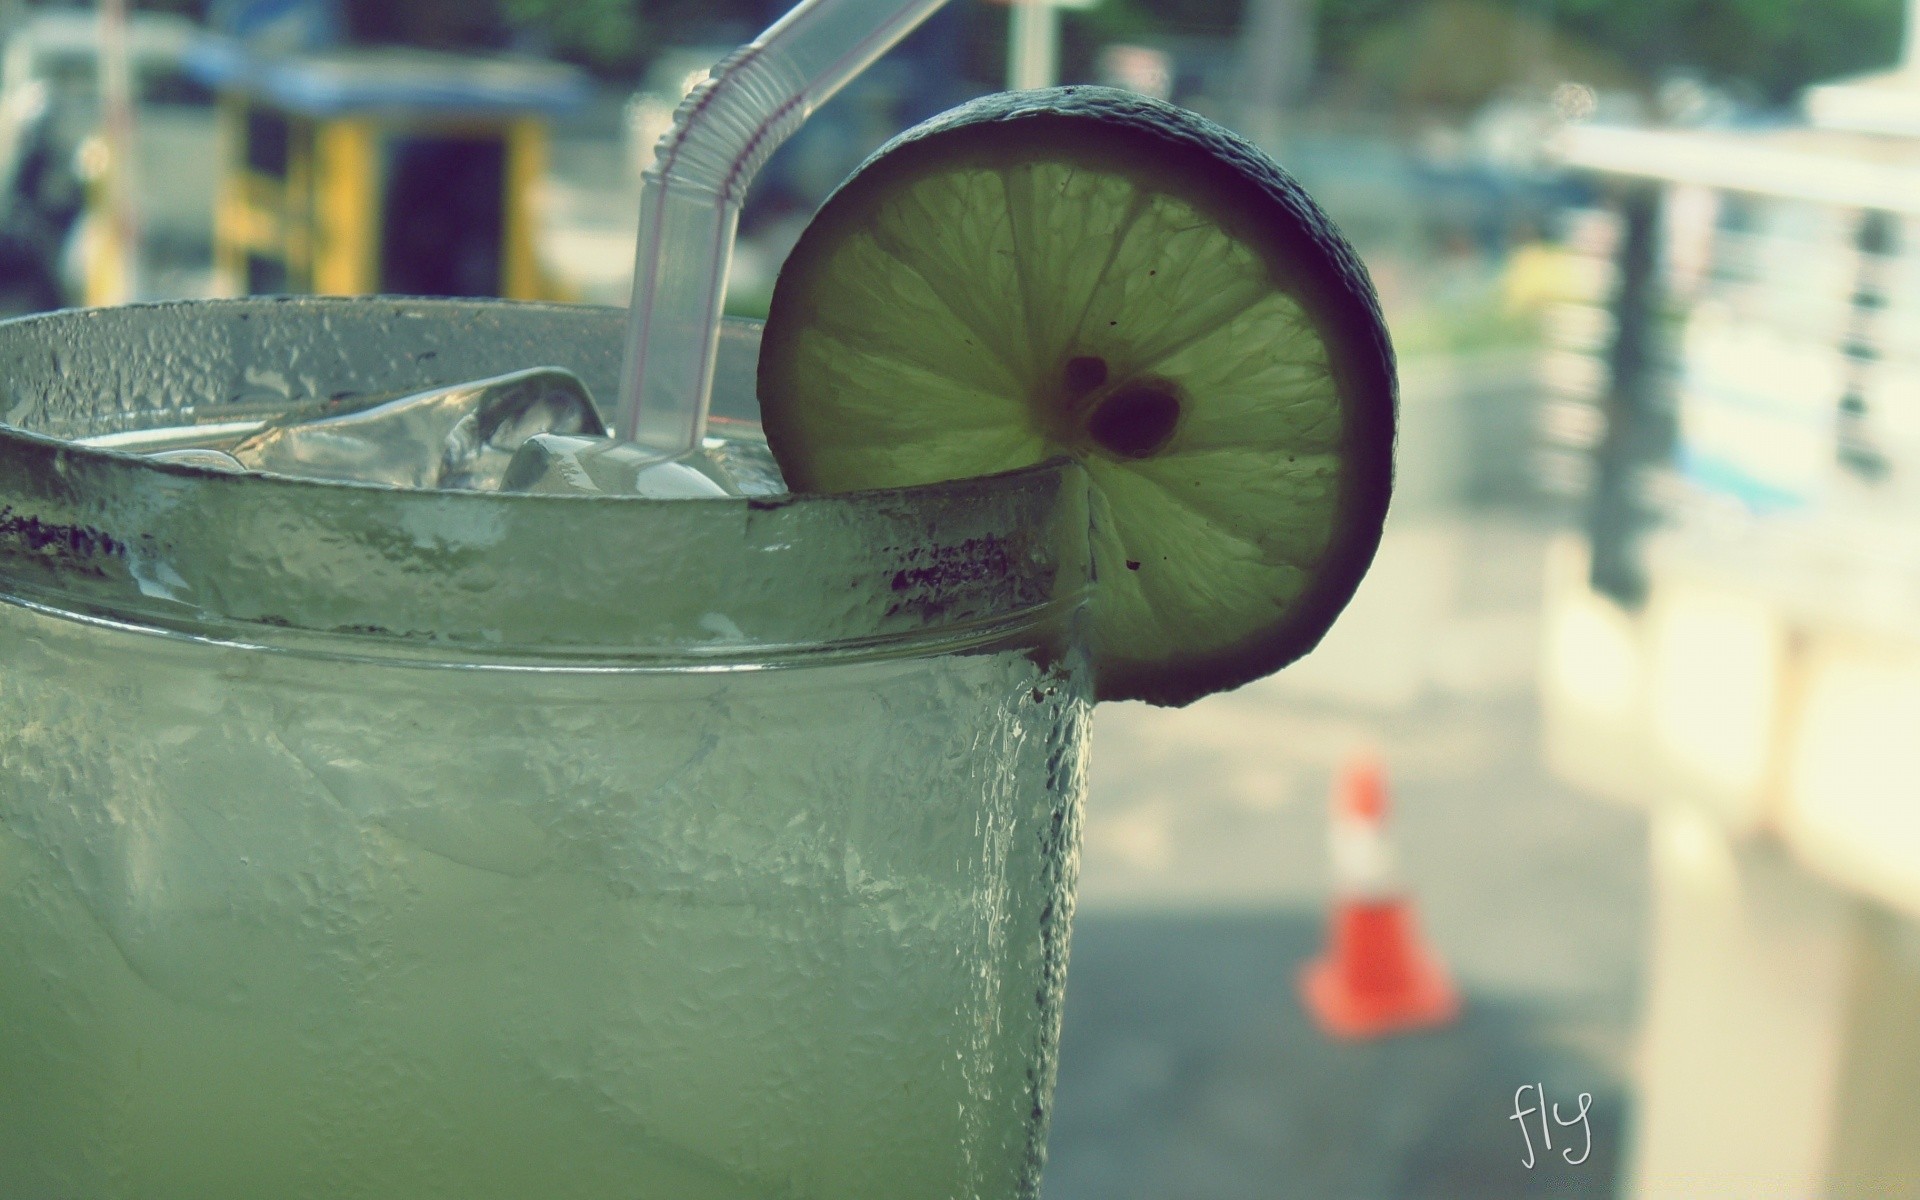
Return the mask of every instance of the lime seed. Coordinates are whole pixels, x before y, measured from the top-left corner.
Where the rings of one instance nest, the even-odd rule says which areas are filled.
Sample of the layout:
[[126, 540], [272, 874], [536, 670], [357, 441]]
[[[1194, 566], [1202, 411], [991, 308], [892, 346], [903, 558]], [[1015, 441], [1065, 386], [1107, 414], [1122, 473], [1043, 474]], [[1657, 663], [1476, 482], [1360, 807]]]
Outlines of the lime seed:
[[1137, 459], [1148, 457], [1165, 445], [1175, 431], [1181, 412], [1181, 402], [1166, 384], [1136, 383], [1121, 388], [1104, 398], [1094, 409], [1087, 422], [1086, 432], [1098, 446], [1120, 457]]
[[1066, 391], [1070, 397], [1077, 398], [1103, 385], [1107, 381], [1108, 369], [1106, 361], [1099, 356], [1077, 356], [1068, 360], [1064, 371]]

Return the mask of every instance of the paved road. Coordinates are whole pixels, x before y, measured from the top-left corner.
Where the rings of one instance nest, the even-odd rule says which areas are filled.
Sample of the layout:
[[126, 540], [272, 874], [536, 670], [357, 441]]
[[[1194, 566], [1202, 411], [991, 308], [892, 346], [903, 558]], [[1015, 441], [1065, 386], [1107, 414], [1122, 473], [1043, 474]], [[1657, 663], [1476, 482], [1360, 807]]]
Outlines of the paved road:
[[[1538, 763], [1532, 688], [1544, 523], [1506, 513], [1399, 518], [1356, 604], [1319, 651], [1281, 676], [1172, 714], [1135, 705], [1104, 707], [1096, 721], [1081, 906], [1075, 932], [1047, 1200], [1228, 1200], [1613, 1196], [1618, 1177], [1644, 909], [1644, 828], [1638, 815], [1577, 796], [1547, 779]], [[1325, 797], [1338, 765], [1363, 746], [1378, 751], [1392, 776], [1400, 854], [1433, 944], [1454, 969], [1468, 1001], [1465, 1021], [1440, 1033], [1357, 1047], [1328, 1044], [1311, 1031], [1292, 994], [1291, 975], [1320, 945], [1326, 890]], [[1547, 1159], [1536, 1128], [1533, 1171], [1511, 1114], [1516, 1087], [1539, 1082], [1567, 1113], [1579, 1091], [1592, 1093], [1593, 1154], [1578, 1167]]]
[[[1332, 1044], [1316, 1035], [1290, 997], [1291, 966], [1317, 949], [1319, 922], [1305, 913], [1095, 913], [1077, 928], [1046, 1200], [1372, 1200], [1498, 1200], [1505, 1197], [1602, 1199], [1614, 1195], [1625, 1102], [1616, 1064], [1592, 1059], [1581, 1044], [1618, 1015], [1573, 1011], [1527, 999], [1471, 990], [1463, 1022], [1447, 1031], [1361, 1045]], [[1510, 1118], [1517, 1086], [1537, 1083], [1570, 1119], [1582, 1091], [1594, 1097], [1585, 1126], [1555, 1127], [1552, 1153], [1534, 1125], [1531, 1153]]]

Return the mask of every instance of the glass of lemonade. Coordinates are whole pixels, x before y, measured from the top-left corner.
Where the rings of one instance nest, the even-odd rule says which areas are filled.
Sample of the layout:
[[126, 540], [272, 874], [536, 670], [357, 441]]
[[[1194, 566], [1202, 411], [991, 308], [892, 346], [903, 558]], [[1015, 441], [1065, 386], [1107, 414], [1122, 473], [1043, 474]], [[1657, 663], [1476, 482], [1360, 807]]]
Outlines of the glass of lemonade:
[[[298, 299], [213, 302], [46, 315], [0, 325], [0, 1190], [6, 1200], [708, 1200], [1017, 1197], [1038, 1191], [1064, 979], [1091, 696], [1077, 629], [1089, 575], [1086, 482], [1070, 464], [894, 492], [677, 501], [413, 490], [212, 471], [138, 456], [159, 446], [219, 444], [303, 403], [416, 389], [552, 362], [611, 396], [621, 351], [621, 312], [492, 302]], [[724, 337], [715, 412], [750, 406], [755, 329], [735, 324]]]

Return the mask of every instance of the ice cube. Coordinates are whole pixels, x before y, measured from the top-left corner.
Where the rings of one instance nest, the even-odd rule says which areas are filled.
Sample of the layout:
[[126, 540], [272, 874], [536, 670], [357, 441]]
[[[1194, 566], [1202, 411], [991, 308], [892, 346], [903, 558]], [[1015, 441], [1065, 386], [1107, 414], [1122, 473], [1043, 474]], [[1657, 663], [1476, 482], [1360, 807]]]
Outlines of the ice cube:
[[724, 475], [698, 451], [670, 458], [639, 445], [607, 439], [545, 433], [526, 438], [502, 477], [501, 490], [546, 494], [584, 494], [627, 495], [657, 498], [699, 498], [740, 494], [723, 481]]
[[228, 473], [245, 473], [248, 467], [232, 455], [217, 449], [196, 447], [158, 451], [146, 456], [154, 461], [185, 464]]
[[[751, 496], [781, 494], [788, 491], [783, 478], [764, 441], [756, 437], [709, 437], [702, 442], [707, 462], [717, 469], [718, 477], [729, 481], [729, 486], [738, 493]], [[716, 423], [724, 428], [724, 420]]]
[[232, 455], [243, 467], [319, 479], [346, 480], [418, 488], [495, 489], [518, 448], [532, 435], [545, 432], [603, 435], [605, 431], [587, 388], [574, 374], [556, 367], [541, 367], [416, 393], [362, 409], [311, 419], [293, 418], [260, 431], [233, 448]]

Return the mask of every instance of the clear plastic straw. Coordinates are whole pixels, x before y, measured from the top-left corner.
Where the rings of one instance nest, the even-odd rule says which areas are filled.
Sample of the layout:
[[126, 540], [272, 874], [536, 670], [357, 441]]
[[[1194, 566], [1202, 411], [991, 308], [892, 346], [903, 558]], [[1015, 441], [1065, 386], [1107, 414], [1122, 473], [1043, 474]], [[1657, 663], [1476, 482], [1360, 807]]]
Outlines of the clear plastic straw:
[[729, 56], [682, 103], [643, 180], [635, 276], [621, 393], [613, 424], [616, 435], [672, 457], [697, 447], [704, 435], [725, 287], [740, 210], [748, 184], [767, 159], [821, 104], [941, 6], [945, 0], [805, 0], [759, 37]]

